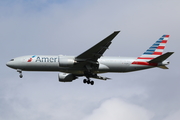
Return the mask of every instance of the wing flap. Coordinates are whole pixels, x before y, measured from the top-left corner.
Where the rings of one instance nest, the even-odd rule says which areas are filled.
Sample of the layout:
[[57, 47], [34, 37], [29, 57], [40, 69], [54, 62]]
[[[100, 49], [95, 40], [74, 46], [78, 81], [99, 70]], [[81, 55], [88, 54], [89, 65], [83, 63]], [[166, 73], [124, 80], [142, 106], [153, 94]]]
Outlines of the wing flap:
[[95, 78], [101, 80], [107, 80], [111, 79], [111, 78], [99, 76], [98, 75], [96, 76], [92, 76], [92, 78]]

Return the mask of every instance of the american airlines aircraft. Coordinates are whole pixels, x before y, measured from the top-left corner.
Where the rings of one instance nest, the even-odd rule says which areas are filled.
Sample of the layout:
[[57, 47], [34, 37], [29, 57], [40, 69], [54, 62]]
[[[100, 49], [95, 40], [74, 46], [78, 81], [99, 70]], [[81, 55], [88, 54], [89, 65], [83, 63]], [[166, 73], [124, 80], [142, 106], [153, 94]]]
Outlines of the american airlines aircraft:
[[10, 60], [6, 65], [11, 68], [16, 69], [20, 74], [20, 78], [23, 78], [22, 71], [54, 71], [63, 72], [58, 74], [59, 81], [62, 82], [71, 82], [79, 77], [84, 76], [88, 79], [83, 79], [83, 82], [89, 84], [93, 85], [94, 81], [90, 80], [90, 78], [94, 78], [102, 80], [106, 80], [111, 78], [106, 77], [102, 77], [98, 75], [100, 73], [115, 72], [119, 73], [124, 72], [129, 72], [147, 69], [157, 67], [164, 69], [169, 69], [165, 66], [169, 64], [169, 63], [170, 62], [165, 60], [175, 52], [168, 52], [164, 54], [163, 53], [166, 44], [169, 37], [169, 35], [164, 35], [160, 38], [147, 50], [140, 56], [138, 57], [103, 57], [104, 52], [106, 51], [112, 42], [112, 41], [115, 37], [120, 31], [116, 31], [86, 51], [77, 56], [68, 56], [58, 55], [54, 56], [50, 55], [31, 55], [19, 57]]

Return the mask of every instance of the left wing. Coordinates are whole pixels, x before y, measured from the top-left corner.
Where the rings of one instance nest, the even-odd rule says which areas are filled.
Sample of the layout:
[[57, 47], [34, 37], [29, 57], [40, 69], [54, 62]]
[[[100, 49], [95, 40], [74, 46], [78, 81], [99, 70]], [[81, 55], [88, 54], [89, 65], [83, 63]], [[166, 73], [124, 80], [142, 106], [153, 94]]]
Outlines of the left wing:
[[97, 62], [97, 61], [103, 54], [108, 48], [110, 46], [111, 42], [120, 31], [116, 31], [110, 35], [95, 45], [86, 51], [79, 55], [75, 58], [77, 62], [78, 61], [84, 61]]

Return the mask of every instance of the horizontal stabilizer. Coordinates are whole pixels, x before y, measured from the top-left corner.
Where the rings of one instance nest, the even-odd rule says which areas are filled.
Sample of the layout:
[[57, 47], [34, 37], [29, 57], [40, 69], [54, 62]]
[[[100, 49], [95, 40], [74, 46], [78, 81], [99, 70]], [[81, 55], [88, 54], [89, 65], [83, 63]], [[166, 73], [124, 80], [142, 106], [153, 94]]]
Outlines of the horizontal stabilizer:
[[166, 66], [158, 66], [159, 68], [164, 69], [170, 69]]
[[156, 63], [163, 62], [165, 60], [175, 52], [168, 52], [155, 58], [149, 61], [148, 63]]

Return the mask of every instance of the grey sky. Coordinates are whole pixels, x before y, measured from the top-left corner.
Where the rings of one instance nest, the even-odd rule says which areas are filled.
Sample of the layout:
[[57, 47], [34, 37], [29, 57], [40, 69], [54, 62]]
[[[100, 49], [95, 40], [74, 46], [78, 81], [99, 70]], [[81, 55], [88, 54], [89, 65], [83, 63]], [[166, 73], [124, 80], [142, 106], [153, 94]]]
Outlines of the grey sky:
[[[180, 2], [176, 0], [153, 0], [149, 1], [135, 0], [137, 1], [130, 0], [126, 1], [120, 0], [94, 0], [90, 1], [86, 0], [59, 0], [52, 1], [48, 0], [5, 0], [7, 1], [0, 0], [0, 43], [1, 59], [0, 63], [1, 67], [0, 72], [0, 119], [12, 120], [42, 120], [100, 120], [100, 119], [107, 120], [117, 120], [121, 119], [126, 120], [179, 120], [180, 116], [180, 84], [179, 64], [180, 40], [178, 40], [180, 28]], [[24, 78], [20, 79], [18, 73], [14, 70], [7, 68], [4, 64], [12, 58], [25, 55], [35, 55], [42, 54], [56, 55], [60, 54], [69, 55], [78, 55], [104, 38], [116, 30], [121, 30], [121, 33], [114, 39], [112, 44], [105, 54], [107, 56], [139, 56], [160, 37], [164, 34], [170, 34], [170, 38], [166, 47], [165, 52], [170, 51], [176, 52], [169, 59], [171, 63], [168, 70], [164, 70], [156, 68], [148, 70], [129, 73], [108, 73], [102, 75], [112, 78], [112, 80], [106, 81], [101, 81], [95, 80], [95, 86], [90, 86], [82, 83], [83, 77], [70, 83], [58, 83], [58, 72], [23, 72]]]

